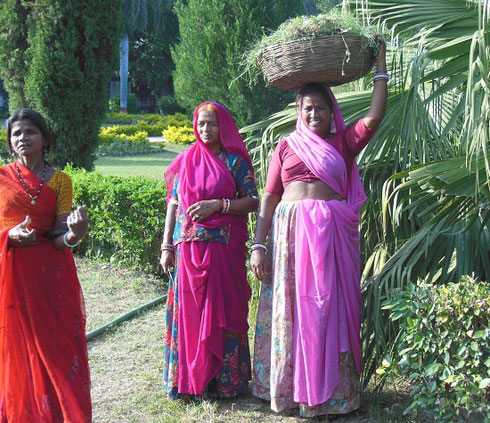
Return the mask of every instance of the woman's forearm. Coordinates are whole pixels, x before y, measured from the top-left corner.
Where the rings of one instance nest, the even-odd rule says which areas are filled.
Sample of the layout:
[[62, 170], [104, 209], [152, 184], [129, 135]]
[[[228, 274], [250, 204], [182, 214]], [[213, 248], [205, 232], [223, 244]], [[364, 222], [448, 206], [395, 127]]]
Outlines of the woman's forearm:
[[258, 210], [259, 202], [258, 198], [246, 197], [230, 200], [230, 205], [228, 211], [229, 214], [240, 215], [246, 214]]
[[281, 198], [277, 195], [265, 192], [263, 196], [261, 202], [260, 207], [260, 211], [257, 217], [257, 221], [255, 235], [255, 243], [265, 243], [268, 234], [272, 223], [272, 219], [276, 208], [279, 203]]
[[[385, 115], [388, 91], [387, 86], [387, 79], [378, 79], [373, 82], [373, 90], [370, 107], [364, 118], [365, 125], [370, 128], [377, 129]], [[382, 42], [379, 55], [377, 61], [377, 71], [382, 72], [387, 72], [386, 57], [386, 46], [384, 42]]]
[[167, 211], [166, 215], [164, 233], [163, 237], [162, 244], [172, 244], [173, 240], [173, 234], [176, 220], [176, 216], [177, 204], [170, 202], [167, 207]]

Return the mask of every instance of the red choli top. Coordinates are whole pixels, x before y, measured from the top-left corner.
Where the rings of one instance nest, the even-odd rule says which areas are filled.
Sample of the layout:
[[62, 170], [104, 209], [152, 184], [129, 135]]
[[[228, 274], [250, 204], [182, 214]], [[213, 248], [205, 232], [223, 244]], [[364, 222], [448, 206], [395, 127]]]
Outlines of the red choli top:
[[[271, 193], [281, 197], [286, 186], [295, 181], [311, 182], [319, 179], [311, 171], [290, 147], [286, 139], [282, 139], [278, 144], [273, 154], [268, 171], [265, 192]], [[345, 160], [348, 171], [349, 171], [355, 158], [369, 142], [375, 133], [374, 129], [366, 127], [363, 117], [355, 123], [351, 125], [341, 132], [334, 134], [325, 141], [330, 144], [336, 149]]]

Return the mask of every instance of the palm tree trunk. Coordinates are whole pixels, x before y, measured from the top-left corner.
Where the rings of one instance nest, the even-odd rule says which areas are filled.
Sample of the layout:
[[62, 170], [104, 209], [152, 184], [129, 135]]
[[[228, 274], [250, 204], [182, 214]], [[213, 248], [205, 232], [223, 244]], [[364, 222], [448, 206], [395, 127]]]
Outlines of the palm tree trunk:
[[127, 32], [125, 32], [120, 42], [120, 112], [127, 113], [127, 107], [128, 85], [128, 69], [129, 47], [129, 38]]

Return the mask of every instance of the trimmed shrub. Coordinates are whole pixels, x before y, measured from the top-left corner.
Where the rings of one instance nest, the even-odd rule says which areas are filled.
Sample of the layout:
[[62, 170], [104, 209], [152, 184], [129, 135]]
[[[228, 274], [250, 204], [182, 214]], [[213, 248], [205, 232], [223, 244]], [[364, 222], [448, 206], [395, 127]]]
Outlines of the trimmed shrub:
[[131, 136], [136, 134], [139, 130], [137, 126], [133, 125], [127, 125], [123, 126], [115, 126], [111, 127], [101, 128], [99, 135], [99, 142], [102, 144], [108, 144], [116, 140], [114, 139], [119, 135]]
[[141, 120], [136, 123], [136, 127], [138, 128], [138, 131], [143, 131], [147, 132], [148, 136], [161, 136], [161, 134], [166, 125], [163, 121], [156, 123], [148, 123], [147, 121]]
[[407, 414], [412, 410], [418, 410], [438, 422], [483, 421], [490, 419], [490, 284], [478, 281], [468, 276], [462, 278], [460, 282], [435, 287], [430, 285], [409, 286], [407, 290], [396, 295], [394, 299], [384, 303], [383, 309], [391, 309], [390, 315], [391, 321], [399, 321], [400, 331], [396, 364], [391, 364], [409, 377], [415, 387], [411, 393], [413, 402], [403, 413]]
[[162, 115], [167, 115], [185, 111], [186, 110], [179, 106], [175, 97], [173, 96], [161, 96], [157, 103], [159, 111]]
[[91, 173], [84, 170], [77, 170], [69, 166], [64, 170], [73, 178], [74, 194], [74, 205], [86, 204], [90, 222], [89, 233], [78, 248], [78, 252], [88, 257], [105, 259], [118, 264], [148, 271], [160, 272], [159, 259], [160, 246], [163, 234], [166, 210], [166, 189], [163, 182], [142, 176], [125, 178], [113, 176], [104, 176], [98, 173]]
[[[128, 93], [127, 104], [127, 110], [129, 114], [133, 114], [137, 113], [137, 96], [133, 93]], [[113, 113], [119, 113], [120, 111], [120, 95], [116, 95], [116, 96], [110, 98], [109, 101], [109, 111]], [[120, 113], [123, 114], [125, 113]]]
[[170, 126], [162, 132], [163, 138], [164, 136], [165, 141], [177, 144], [191, 144], [195, 141], [195, 137], [194, 133], [193, 128], [185, 127], [180, 127]]
[[144, 121], [141, 121], [134, 125], [121, 125], [109, 127], [101, 128], [99, 135], [99, 141], [107, 143], [114, 139], [118, 135], [122, 135], [131, 136], [137, 133], [146, 133], [145, 138], [149, 136], [160, 136], [165, 127], [166, 126], [162, 123], [151, 125]]
[[176, 113], [174, 114], [165, 116], [163, 121], [164, 121], [165, 128], [172, 126], [178, 127], [182, 127], [186, 126], [192, 128], [193, 126], [192, 120], [188, 119], [186, 115], [182, 113]]

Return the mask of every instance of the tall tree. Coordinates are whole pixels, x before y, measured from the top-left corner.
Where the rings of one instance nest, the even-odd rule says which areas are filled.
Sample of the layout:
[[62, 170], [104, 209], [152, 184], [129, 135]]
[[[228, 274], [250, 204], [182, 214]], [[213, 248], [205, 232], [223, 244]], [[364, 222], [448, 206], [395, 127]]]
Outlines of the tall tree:
[[182, 106], [191, 109], [203, 101], [211, 100], [226, 104], [240, 125], [262, 118], [274, 111], [278, 110], [291, 100], [291, 94], [281, 90], [265, 87], [264, 81], [251, 88], [242, 76], [243, 70], [240, 65], [241, 57], [250, 44], [262, 36], [265, 29], [274, 29], [287, 18], [301, 12], [301, 2], [297, 0], [290, 0], [279, 2], [272, 0], [244, 0], [239, 2], [232, 0], [194, 0], [184, 1], [180, 0], [176, 4], [175, 10], [179, 21], [180, 39], [173, 52], [176, 69], [174, 76], [174, 86], [177, 98]]
[[34, 108], [45, 116], [56, 137], [56, 146], [50, 158], [59, 167], [71, 161], [75, 166], [92, 168], [98, 133], [107, 100], [107, 86], [116, 58], [116, 47], [120, 32], [120, 4], [118, 0], [107, 2], [103, 0], [38, 0], [34, 1], [8, 0], [2, 4], [1, 24], [11, 23], [8, 31], [2, 31], [0, 38], [0, 50], [1, 54], [0, 71], [11, 100], [11, 109], [23, 106]]
[[27, 104], [24, 91], [25, 77], [27, 73], [25, 58], [26, 51], [29, 46], [28, 40], [27, 19], [30, 7], [23, 4], [22, 0], [5, 0], [0, 7], [0, 49], [0, 77], [3, 81], [6, 90], [9, 94], [10, 107], [14, 109], [28, 105]]

